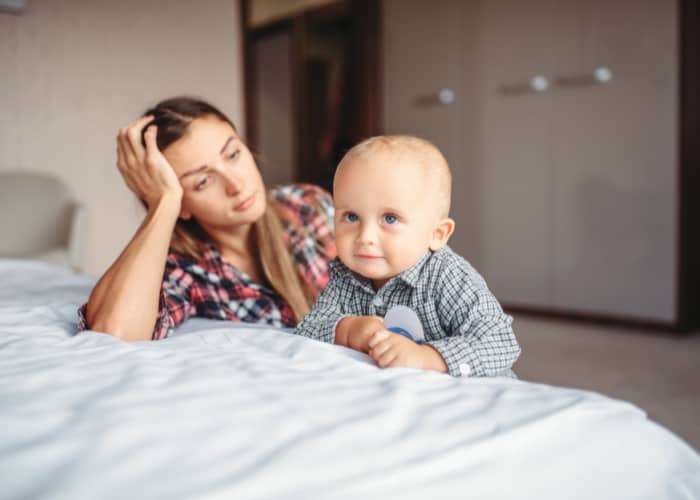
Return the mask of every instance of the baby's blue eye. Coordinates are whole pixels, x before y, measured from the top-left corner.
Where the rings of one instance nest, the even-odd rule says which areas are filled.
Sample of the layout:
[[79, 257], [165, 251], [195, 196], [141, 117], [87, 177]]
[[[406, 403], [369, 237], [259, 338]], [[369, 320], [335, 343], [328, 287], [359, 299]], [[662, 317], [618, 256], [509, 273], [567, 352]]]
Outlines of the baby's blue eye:
[[359, 218], [356, 213], [349, 212], [345, 214], [344, 215], [344, 219], [348, 222], [355, 222], [359, 220]]
[[392, 214], [388, 214], [383, 216], [383, 222], [388, 225], [392, 225], [398, 222], [398, 217]]

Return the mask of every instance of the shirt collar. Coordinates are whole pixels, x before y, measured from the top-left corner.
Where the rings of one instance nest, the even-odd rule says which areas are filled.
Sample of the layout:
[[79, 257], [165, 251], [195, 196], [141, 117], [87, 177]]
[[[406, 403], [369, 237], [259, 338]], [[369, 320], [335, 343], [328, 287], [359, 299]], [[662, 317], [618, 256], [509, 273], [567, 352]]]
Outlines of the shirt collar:
[[414, 288], [418, 285], [418, 281], [420, 277], [422, 269], [425, 265], [431, 256], [433, 252], [427, 250], [423, 255], [418, 261], [418, 262], [403, 272], [396, 276], [396, 278], [402, 281], [410, 286]]

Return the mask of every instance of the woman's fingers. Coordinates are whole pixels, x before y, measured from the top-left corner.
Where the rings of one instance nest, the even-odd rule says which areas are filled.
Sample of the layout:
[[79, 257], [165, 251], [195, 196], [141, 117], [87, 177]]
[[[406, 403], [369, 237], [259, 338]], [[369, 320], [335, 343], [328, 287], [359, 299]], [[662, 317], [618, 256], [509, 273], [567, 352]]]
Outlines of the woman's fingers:
[[134, 155], [138, 159], [145, 157], [145, 151], [141, 140], [143, 129], [147, 124], [153, 120], [153, 116], [148, 115], [137, 120], [127, 127], [127, 131], [128, 143]]
[[156, 170], [161, 180], [165, 183], [166, 187], [181, 190], [180, 182], [171, 166], [159, 149], [157, 145], [157, 125], [149, 125], [144, 135], [146, 146], [146, 160], [149, 167]]
[[148, 125], [144, 134], [144, 140], [146, 145], [145, 149], [147, 157], [153, 158], [160, 152], [157, 145], [157, 125]]
[[134, 168], [134, 164], [136, 161], [132, 150], [128, 144], [127, 129], [123, 127], [119, 132], [117, 136], [118, 158], [121, 158], [121, 171], [124, 172]]
[[139, 154], [133, 144], [133, 135], [135, 130], [140, 130], [147, 123], [152, 120], [152, 117], [142, 117], [126, 127], [120, 129], [117, 135], [117, 166], [128, 188], [138, 196], [143, 198], [144, 190], [144, 175], [147, 175], [145, 171], [143, 147], [139, 144], [141, 151]]

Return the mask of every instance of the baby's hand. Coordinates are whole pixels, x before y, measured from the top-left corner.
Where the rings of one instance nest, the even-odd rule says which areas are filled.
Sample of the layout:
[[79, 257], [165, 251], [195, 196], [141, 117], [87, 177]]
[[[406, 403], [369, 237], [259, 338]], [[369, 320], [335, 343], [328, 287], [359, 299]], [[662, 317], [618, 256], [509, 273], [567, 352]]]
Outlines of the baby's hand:
[[381, 368], [394, 367], [407, 367], [421, 369], [426, 369], [426, 361], [427, 354], [426, 349], [434, 350], [428, 346], [418, 345], [413, 341], [401, 335], [390, 332], [384, 329], [375, 333], [369, 340], [369, 354]]
[[338, 324], [336, 330], [336, 343], [363, 352], [367, 353], [369, 349], [368, 343], [373, 334], [384, 328], [383, 318], [375, 316], [349, 316], [342, 319]]

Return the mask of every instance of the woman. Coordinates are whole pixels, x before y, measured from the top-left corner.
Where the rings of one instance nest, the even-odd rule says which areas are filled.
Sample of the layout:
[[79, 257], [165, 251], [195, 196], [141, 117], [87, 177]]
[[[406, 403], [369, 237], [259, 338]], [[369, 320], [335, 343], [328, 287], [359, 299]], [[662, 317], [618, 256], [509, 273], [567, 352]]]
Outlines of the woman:
[[199, 317], [263, 323], [281, 327], [293, 327], [309, 309], [318, 293], [328, 281], [328, 262], [336, 256], [332, 230], [333, 208], [331, 197], [320, 188], [308, 185], [284, 186], [267, 192], [254, 159], [230, 120], [211, 104], [191, 98], [180, 97], [163, 101], [118, 134], [117, 165], [127, 185], [142, 201], [148, 210], [145, 220], [123, 252], [97, 283], [87, 303], [80, 309], [80, 328], [100, 331], [128, 340], [163, 339], [188, 317]]

